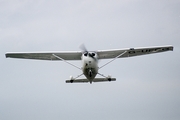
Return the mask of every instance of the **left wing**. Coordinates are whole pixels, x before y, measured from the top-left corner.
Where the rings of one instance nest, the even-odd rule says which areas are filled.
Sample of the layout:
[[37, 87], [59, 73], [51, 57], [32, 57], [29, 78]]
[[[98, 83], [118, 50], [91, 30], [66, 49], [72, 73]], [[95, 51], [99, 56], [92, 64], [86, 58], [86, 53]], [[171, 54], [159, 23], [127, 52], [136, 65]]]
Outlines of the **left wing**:
[[[99, 59], [105, 59], [114, 58], [118, 56], [120, 57], [117, 58], [131, 57], [135, 56], [144, 55], [156, 53], [169, 51], [173, 51], [173, 46], [169, 45], [170, 46], [160, 46], [150, 47], [134, 48], [119, 49], [111, 50], [103, 50], [97, 51], [97, 52]], [[122, 54], [121, 56], [118, 55]]]
[[26, 53], [6, 53], [6, 58], [16, 58], [29, 59], [44, 60], [61, 60], [57, 58], [58, 57], [53, 56], [53, 54], [58, 56], [65, 60], [81, 60], [81, 58], [82, 52], [78, 51], [74, 51], [70, 52], [42, 52]]

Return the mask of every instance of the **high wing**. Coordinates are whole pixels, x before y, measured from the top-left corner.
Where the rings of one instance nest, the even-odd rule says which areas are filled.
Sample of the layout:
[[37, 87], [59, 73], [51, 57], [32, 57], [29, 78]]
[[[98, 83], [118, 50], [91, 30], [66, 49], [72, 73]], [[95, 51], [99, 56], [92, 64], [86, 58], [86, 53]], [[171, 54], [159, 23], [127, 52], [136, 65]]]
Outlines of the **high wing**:
[[82, 52], [78, 51], [74, 51], [70, 52], [71, 51], [67, 52], [42, 52], [26, 53], [6, 53], [6, 58], [14, 58], [29, 59], [44, 60], [61, 60], [54, 56], [55, 55], [56, 55], [60, 57], [65, 60], [81, 60], [81, 58]]
[[156, 53], [169, 51], [173, 51], [173, 46], [169, 45], [170, 46], [158, 46], [150, 47], [134, 48], [119, 49], [109, 50], [103, 50], [97, 51], [97, 52], [99, 59], [107, 59], [114, 58], [121, 54], [124, 54], [117, 58], [131, 57], [135, 56], [144, 55]]
[[[119, 56], [119, 58], [128, 57], [143, 55], [155, 53], [170, 51], [173, 51], [173, 46], [155, 46], [157, 47], [152, 47], [134, 48], [119, 49], [109, 50], [100, 50], [95, 52], [98, 54], [98, 59], [107, 59], [114, 58], [123, 53], [124, 53], [123, 55]], [[41, 52], [25, 53], [6, 53], [6, 58], [16, 58], [29, 59], [46, 60], [61, 60], [54, 56], [54, 55], [58, 56], [63, 59], [66, 60], [81, 60], [82, 51], [69, 51], [67, 52]]]

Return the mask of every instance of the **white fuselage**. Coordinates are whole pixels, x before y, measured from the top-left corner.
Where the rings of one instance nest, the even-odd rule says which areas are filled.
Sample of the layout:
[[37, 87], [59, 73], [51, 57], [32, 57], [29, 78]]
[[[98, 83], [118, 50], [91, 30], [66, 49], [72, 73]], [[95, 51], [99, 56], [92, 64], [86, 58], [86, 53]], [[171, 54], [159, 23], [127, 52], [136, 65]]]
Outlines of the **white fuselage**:
[[83, 73], [90, 82], [94, 81], [93, 80], [96, 76], [98, 72], [98, 57], [96, 53], [94, 53], [88, 52], [90, 53], [82, 54], [82, 59], [81, 57], [82, 61], [82, 69]]

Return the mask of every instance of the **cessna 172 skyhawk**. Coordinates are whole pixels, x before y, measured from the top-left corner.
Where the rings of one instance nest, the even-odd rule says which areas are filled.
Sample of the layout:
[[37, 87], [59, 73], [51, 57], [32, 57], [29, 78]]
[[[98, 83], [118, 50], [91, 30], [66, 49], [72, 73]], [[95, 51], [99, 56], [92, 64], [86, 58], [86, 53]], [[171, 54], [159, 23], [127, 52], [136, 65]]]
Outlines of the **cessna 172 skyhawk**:
[[[66, 80], [66, 83], [72, 83], [91, 82], [89, 83], [96, 82], [110, 81], [114, 81], [117, 79], [110, 76], [105, 76], [97, 71], [102, 68], [108, 64], [112, 62], [118, 58], [132, 57], [135, 56], [150, 54], [155, 53], [170, 51], [173, 51], [173, 46], [163, 46], [149, 47], [137, 48], [117, 49], [107, 50], [89, 51], [87, 50], [84, 45], [82, 45], [79, 47], [83, 50], [82, 51], [78, 51], [58, 52], [44, 52], [24, 53], [6, 53], [6, 58], [17, 58], [28, 59], [47, 60], [52, 60], [52, 61], [56, 60], [60, 60], [65, 62], [81, 70], [82, 70], [82, 74], [81, 74], [74, 78], [71, 76], [70, 75], [70, 80]], [[81, 68], [72, 64], [73, 63], [68, 62], [68, 60], [81, 60], [82, 62], [82, 66]], [[110, 61], [103, 65], [99, 67], [98, 66], [98, 60], [101, 59], [111, 59]], [[86, 78], [84, 79], [77, 79], [84, 74]], [[101, 78], [96, 78], [97, 73], [98, 74], [103, 77]]]

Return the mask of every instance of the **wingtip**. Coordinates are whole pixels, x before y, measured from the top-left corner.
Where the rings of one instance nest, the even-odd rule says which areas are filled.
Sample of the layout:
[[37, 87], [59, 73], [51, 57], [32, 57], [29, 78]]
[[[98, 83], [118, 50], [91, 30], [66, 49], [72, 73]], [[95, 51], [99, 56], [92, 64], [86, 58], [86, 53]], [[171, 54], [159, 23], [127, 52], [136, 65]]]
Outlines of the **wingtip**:
[[8, 57], [6, 52], [5, 57], [7, 58]]
[[174, 50], [174, 46], [171, 45], [171, 50], [173, 51]]
[[174, 46], [172, 45], [169, 45], [165, 47], [168, 47], [169, 50], [172, 51], [174, 50]]

